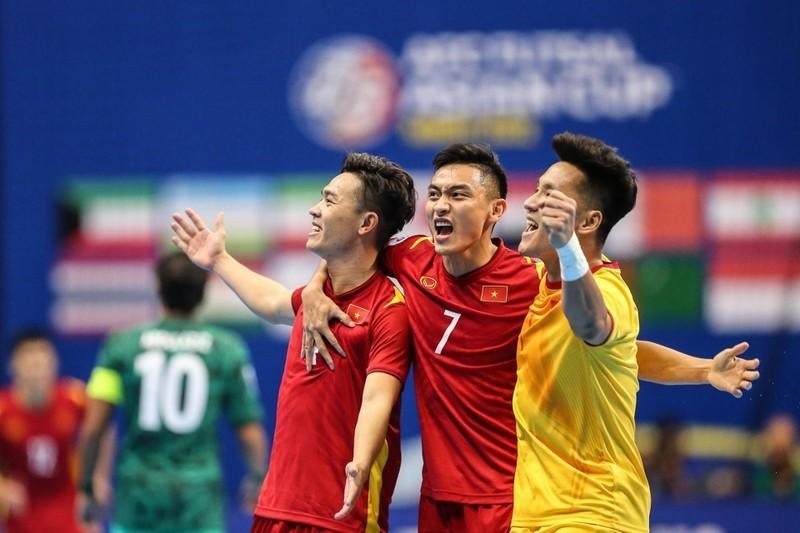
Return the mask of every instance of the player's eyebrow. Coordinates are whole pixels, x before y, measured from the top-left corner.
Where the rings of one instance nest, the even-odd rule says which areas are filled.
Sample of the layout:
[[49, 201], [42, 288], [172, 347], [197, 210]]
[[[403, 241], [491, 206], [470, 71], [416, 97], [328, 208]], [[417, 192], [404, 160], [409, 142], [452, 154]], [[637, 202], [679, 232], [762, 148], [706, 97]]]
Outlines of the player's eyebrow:
[[321, 195], [322, 197], [327, 199], [338, 200], [338, 195], [334, 192], [326, 187], [321, 190]]

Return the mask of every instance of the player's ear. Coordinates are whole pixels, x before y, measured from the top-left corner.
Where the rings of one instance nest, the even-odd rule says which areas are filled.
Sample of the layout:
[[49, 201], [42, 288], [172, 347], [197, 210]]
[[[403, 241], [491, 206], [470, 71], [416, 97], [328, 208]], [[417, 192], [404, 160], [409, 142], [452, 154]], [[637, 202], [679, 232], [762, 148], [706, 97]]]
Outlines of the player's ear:
[[493, 224], [497, 223], [502, 217], [505, 213], [507, 209], [507, 201], [502, 198], [497, 198], [492, 200], [490, 204], [489, 222]]
[[582, 214], [577, 222], [575, 231], [580, 234], [589, 234], [597, 232], [603, 220], [602, 212], [598, 210], [587, 210]]
[[378, 225], [379, 219], [377, 213], [369, 211], [363, 215], [362, 219], [361, 224], [358, 229], [359, 235], [365, 235], [376, 229]]

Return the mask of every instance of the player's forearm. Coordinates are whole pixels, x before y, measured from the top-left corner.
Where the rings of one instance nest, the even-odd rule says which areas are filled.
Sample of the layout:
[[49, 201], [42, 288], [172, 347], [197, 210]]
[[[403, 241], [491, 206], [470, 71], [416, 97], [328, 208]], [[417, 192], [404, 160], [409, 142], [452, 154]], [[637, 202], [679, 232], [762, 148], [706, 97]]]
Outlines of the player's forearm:
[[82, 430], [79, 436], [78, 443], [79, 474], [78, 483], [78, 487], [80, 491], [88, 495], [93, 495], [94, 479], [99, 454], [101, 435], [101, 430], [93, 429], [88, 430]]
[[673, 349], [649, 341], [637, 341], [637, 358], [639, 369], [639, 379], [664, 384], [707, 384], [711, 360], [688, 355]]
[[267, 440], [265, 432], [261, 424], [253, 422], [244, 425], [238, 428], [237, 433], [241, 446], [244, 460], [251, 476], [258, 477], [260, 482], [266, 470], [267, 452]]
[[353, 462], [363, 468], [368, 470], [376, 459], [384, 444], [391, 412], [399, 394], [401, 386], [400, 381], [390, 375], [377, 372], [368, 375], [366, 382], [354, 438]]
[[267, 277], [254, 272], [239, 262], [229, 254], [225, 252], [215, 264], [214, 271], [236, 294], [245, 305], [256, 314], [272, 323], [281, 324], [291, 324], [295, 318], [291, 302], [291, 291], [283, 285]]
[[565, 314], [572, 330], [576, 336], [593, 345], [601, 344], [607, 339], [611, 331], [612, 323], [600, 290], [591, 273], [587, 273], [582, 277], [574, 281], [563, 282], [563, 290], [562, 303]]

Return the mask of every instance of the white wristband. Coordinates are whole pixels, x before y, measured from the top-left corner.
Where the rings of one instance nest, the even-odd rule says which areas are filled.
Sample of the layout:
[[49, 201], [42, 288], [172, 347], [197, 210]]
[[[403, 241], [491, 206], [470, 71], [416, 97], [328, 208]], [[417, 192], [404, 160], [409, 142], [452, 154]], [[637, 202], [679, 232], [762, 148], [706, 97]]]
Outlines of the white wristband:
[[582, 250], [576, 234], [574, 232], [569, 241], [563, 246], [556, 249], [560, 263], [562, 281], [568, 282], [577, 280], [583, 277], [590, 269], [588, 263]]

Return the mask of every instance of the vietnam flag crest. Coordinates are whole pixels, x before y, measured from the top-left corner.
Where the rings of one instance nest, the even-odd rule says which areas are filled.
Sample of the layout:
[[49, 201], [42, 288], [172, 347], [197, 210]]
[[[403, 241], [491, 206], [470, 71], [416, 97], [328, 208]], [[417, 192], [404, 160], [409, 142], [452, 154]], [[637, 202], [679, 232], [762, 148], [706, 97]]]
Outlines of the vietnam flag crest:
[[369, 313], [369, 310], [354, 304], [349, 304], [346, 311], [348, 315], [352, 320], [358, 324], [363, 323], [366, 319]]
[[506, 303], [508, 299], [508, 286], [504, 285], [482, 285], [480, 299], [482, 302], [501, 303]]

